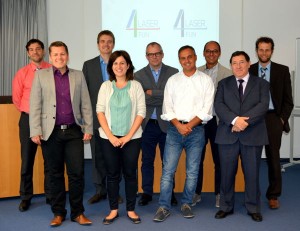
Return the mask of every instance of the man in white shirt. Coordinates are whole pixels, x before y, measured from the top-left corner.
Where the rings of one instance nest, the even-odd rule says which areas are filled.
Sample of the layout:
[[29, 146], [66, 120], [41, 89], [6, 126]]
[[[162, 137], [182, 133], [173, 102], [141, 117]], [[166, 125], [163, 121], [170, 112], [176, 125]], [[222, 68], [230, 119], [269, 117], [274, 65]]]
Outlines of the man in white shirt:
[[167, 131], [166, 143], [163, 161], [163, 172], [161, 180], [159, 204], [159, 208], [157, 211], [153, 220], [159, 222], [164, 221], [170, 214], [172, 189], [173, 185], [173, 179], [181, 153], [184, 147], [186, 154], [186, 179], [184, 189], [181, 200], [181, 209], [182, 215], [186, 218], [193, 218], [194, 216], [190, 206], [192, 202], [193, 195], [195, 191], [202, 150], [205, 144], [204, 129], [203, 125], [212, 118], [212, 108], [214, 93], [214, 84], [210, 77], [203, 73], [197, 70], [196, 66], [197, 56], [193, 47], [189, 46], [184, 46], [179, 49], [178, 53], [179, 61], [183, 69], [182, 71], [170, 77], [166, 85], [164, 93], [163, 110], [161, 117], [163, 120], [170, 121], [170, 125]]

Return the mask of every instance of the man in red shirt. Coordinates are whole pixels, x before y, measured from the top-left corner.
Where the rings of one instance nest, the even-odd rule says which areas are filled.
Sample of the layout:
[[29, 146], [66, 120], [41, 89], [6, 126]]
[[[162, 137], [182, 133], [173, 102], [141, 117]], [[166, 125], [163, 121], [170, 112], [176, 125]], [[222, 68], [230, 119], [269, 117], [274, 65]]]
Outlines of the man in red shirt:
[[[30, 205], [33, 194], [33, 183], [32, 179], [33, 175], [33, 169], [35, 157], [37, 146], [30, 138], [29, 119], [29, 101], [31, 88], [34, 77], [35, 71], [42, 69], [51, 67], [51, 64], [43, 61], [45, 53], [44, 44], [40, 40], [36, 39], [32, 39], [28, 41], [26, 46], [27, 54], [30, 60], [30, 63], [18, 70], [13, 80], [12, 87], [12, 94], [13, 102], [16, 107], [21, 113], [19, 124], [19, 137], [21, 145], [21, 175], [20, 190], [21, 202], [18, 209], [22, 212], [28, 210]], [[44, 186], [46, 197], [46, 203], [49, 203], [49, 199], [47, 196], [48, 188], [47, 169], [44, 163], [45, 173], [45, 180]]]

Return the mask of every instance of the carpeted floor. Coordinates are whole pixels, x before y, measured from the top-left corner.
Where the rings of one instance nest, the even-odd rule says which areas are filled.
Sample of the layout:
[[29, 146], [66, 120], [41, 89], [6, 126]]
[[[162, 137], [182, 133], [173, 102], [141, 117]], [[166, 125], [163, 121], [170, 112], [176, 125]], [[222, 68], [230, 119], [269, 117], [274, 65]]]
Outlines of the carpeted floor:
[[[53, 216], [50, 209], [50, 206], [45, 204], [45, 196], [39, 195], [34, 197], [30, 208], [27, 212], [19, 213], [18, 206], [21, 199], [15, 198], [0, 199], [0, 231], [39, 231], [53, 229], [64, 231], [78, 231], [87, 230], [92, 231], [96, 230], [123, 231], [128, 230], [132, 231], [137, 230], [142, 231], [146, 230], [181, 231], [189, 230], [206, 231], [222, 230], [223, 231], [246, 231], [250, 230], [261, 231], [275, 231], [279, 230], [290, 231], [300, 231], [300, 165], [296, 165], [289, 167], [283, 175], [283, 193], [280, 199], [281, 205], [280, 209], [276, 210], [270, 210], [267, 205], [267, 201], [264, 195], [266, 190], [267, 174], [266, 162], [262, 160], [261, 173], [262, 213], [264, 220], [258, 223], [253, 221], [246, 213], [243, 203], [244, 193], [236, 193], [235, 206], [234, 214], [222, 220], [216, 220], [214, 216], [218, 209], [214, 207], [215, 197], [213, 193], [203, 193], [201, 202], [194, 208], [195, 218], [191, 219], [186, 219], [181, 216], [180, 209], [180, 205], [172, 208], [171, 215], [165, 222], [159, 223], [152, 222], [152, 219], [158, 206], [158, 195], [154, 195], [154, 200], [147, 206], [144, 207], [136, 206], [136, 211], [141, 217], [143, 223], [136, 225], [132, 224], [126, 216], [125, 205], [120, 205], [120, 218], [110, 225], [106, 226], [102, 224], [102, 220], [109, 210], [108, 200], [92, 205], [87, 204], [87, 200], [94, 194], [94, 190], [91, 180], [91, 160], [85, 160], [86, 184], [84, 197], [85, 213], [93, 222], [93, 225], [84, 227], [70, 221], [69, 215], [61, 226], [56, 228], [50, 228], [49, 223]], [[122, 196], [124, 196], [124, 187], [122, 186]], [[176, 194], [177, 198], [180, 199], [180, 194]], [[67, 208], [69, 211], [69, 204]]]

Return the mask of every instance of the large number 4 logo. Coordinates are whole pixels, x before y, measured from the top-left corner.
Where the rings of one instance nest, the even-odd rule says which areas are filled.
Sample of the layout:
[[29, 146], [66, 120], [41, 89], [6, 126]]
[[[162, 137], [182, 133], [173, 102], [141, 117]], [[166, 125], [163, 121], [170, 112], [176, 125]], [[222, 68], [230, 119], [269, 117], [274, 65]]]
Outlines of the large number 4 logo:
[[182, 9], [180, 9], [174, 25], [174, 29], [182, 31], [181, 32], [181, 37], [184, 37], [184, 10]]

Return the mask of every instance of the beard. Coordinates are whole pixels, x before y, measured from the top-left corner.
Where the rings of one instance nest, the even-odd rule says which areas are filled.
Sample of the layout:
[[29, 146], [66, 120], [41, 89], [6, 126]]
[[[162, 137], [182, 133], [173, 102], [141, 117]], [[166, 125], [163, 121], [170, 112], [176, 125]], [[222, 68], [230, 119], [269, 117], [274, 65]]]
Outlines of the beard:
[[258, 57], [260, 63], [266, 63], [270, 62], [271, 58], [271, 56], [269, 57], [264, 58]]
[[32, 57], [28, 57], [34, 62], [39, 63], [43, 61], [43, 56], [36, 56]]

